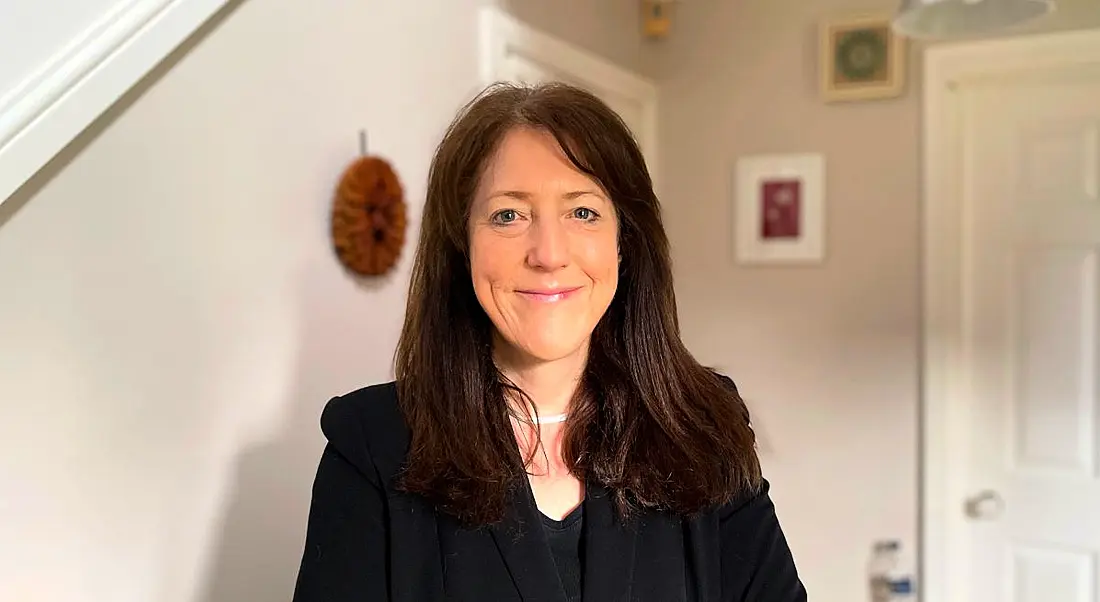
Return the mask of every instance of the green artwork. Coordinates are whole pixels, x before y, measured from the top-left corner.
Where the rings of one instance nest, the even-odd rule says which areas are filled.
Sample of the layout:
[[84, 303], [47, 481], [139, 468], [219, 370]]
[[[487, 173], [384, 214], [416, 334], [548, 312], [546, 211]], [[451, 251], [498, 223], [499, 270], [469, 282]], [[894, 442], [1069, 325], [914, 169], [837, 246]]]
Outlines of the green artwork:
[[854, 82], [862, 82], [873, 81], [881, 77], [886, 67], [887, 44], [886, 37], [882, 31], [875, 29], [859, 29], [840, 34], [834, 58], [837, 72], [847, 81]]

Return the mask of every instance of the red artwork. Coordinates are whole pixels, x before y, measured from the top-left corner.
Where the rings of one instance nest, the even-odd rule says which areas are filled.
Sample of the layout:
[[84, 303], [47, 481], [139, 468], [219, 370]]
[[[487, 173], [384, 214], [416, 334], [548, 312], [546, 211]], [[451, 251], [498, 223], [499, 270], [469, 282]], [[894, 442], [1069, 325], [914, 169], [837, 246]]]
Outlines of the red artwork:
[[801, 189], [801, 181], [796, 179], [787, 179], [783, 180], [765, 180], [762, 185], [761, 216], [761, 236], [765, 239], [781, 239], [796, 238], [800, 237]]

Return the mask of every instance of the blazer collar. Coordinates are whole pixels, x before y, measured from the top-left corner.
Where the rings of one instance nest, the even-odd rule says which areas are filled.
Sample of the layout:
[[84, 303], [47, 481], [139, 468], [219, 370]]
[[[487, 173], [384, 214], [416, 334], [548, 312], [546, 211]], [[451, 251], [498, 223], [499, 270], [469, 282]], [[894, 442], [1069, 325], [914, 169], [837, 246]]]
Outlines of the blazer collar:
[[[611, 494], [604, 486], [588, 482], [583, 503], [585, 517], [584, 534], [583, 602], [603, 602], [629, 599], [634, 568], [637, 533], [636, 524], [625, 524], [618, 519]], [[541, 521], [541, 517], [528, 484], [518, 490], [503, 520], [488, 528], [506, 564], [514, 582], [524, 602], [565, 602], [566, 599]]]

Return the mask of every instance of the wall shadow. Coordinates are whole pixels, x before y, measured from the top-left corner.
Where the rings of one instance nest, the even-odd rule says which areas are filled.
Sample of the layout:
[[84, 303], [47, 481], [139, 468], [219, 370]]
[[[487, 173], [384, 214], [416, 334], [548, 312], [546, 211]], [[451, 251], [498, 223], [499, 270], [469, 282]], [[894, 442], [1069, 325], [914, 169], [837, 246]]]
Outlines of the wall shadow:
[[339, 321], [326, 312], [325, 281], [331, 279], [331, 272], [316, 268], [304, 270], [298, 288], [297, 336], [298, 350], [293, 379], [286, 396], [290, 401], [282, 413], [283, 419], [268, 439], [245, 447], [237, 456], [220, 521], [213, 529], [205, 580], [194, 599], [199, 602], [285, 602], [291, 598], [304, 546], [305, 530], [311, 496], [311, 487], [324, 442], [319, 425], [320, 412], [331, 397], [345, 391], [331, 391], [331, 370], [322, 365], [323, 349], [341, 337]]

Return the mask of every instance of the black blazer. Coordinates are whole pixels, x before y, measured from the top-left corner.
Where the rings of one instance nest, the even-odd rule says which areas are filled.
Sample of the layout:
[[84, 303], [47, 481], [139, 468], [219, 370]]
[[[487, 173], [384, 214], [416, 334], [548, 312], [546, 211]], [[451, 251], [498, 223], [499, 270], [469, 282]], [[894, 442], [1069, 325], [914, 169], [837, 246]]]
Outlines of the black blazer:
[[[390, 383], [369, 387], [331, 400], [322, 412], [321, 427], [328, 441], [320, 460], [312, 493], [304, 551], [292, 602], [563, 602], [565, 598], [531, 492], [517, 498], [503, 523], [477, 529], [466, 529], [450, 516], [434, 510], [424, 499], [394, 489], [394, 478], [403, 463], [410, 437], [398, 405], [395, 384]], [[586, 483], [583, 583], [583, 602], [805, 602], [807, 597], [767, 491], [690, 519], [654, 511], [642, 514], [627, 526], [614, 519], [609, 491], [595, 483]]]

